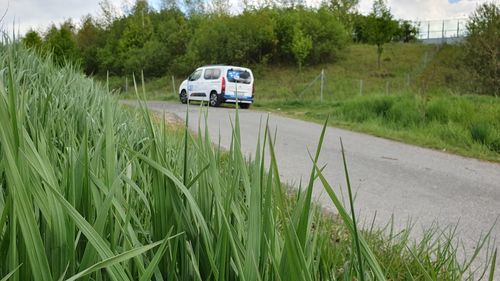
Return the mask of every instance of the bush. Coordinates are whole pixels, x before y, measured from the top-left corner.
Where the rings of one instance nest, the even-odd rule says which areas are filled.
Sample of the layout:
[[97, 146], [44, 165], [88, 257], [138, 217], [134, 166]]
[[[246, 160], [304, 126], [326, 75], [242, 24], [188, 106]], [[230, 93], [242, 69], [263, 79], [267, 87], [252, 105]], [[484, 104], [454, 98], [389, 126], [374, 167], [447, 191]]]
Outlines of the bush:
[[500, 81], [499, 76], [500, 66], [499, 62], [500, 42], [500, 8], [494, 3], [484, 3], [472, 14], [467, 25], [469, 35], [466, 40], [465, 47], [466, 53], [465, 62], [471, 71], [477, 86], [476, 89], [479, 93], [498, 96], [500, 95]]
[[470, 128], [470, 132], [472, 139], [476, 142], [487, 145], [489, 141], [491, 133], [491, 129], [489, 124], [481, 121], [472, 123]]
[[436, 121], [441, 123], [445, 123], [448, 121], [449, 111], [451, 104], [443, 99], [442, 99], [437, 98], [430, 101], [429, 102], [425, 110], [425, 115], [427, 120], [430, 121]]
[[377, 116], [386, 117], [393, 104], [393, 100], [391, 98], [387, 97], [379, 97], [381, 98], [374, 99], [371, 106], [373, 111]]
[[437, 136], [446, 146], [450, 146], [469, 147], [471, 144], [471, 139], [469, 135], [468, 136], [469, 131], [461, 126], [462, 125], [452, 123], [448, 124], [444, 124], [436, 122], [432, 122], [428, 124], [429, 131], [433, 136]]
[[411, 127], [417, 125], [421, 122], [421, 114], [418, 109], [416, 101], [412, 98], [407, 98], [403, 97], [393, 104], [393, 105], [388, 113], [387, 119], [395, 124], [400, 126], [404, 128], [407, 127]]
[[490, 142], [489, 147], [491, 151], [498, 153], [500, 153], [500, 136], [497, 136], [494, 140]]

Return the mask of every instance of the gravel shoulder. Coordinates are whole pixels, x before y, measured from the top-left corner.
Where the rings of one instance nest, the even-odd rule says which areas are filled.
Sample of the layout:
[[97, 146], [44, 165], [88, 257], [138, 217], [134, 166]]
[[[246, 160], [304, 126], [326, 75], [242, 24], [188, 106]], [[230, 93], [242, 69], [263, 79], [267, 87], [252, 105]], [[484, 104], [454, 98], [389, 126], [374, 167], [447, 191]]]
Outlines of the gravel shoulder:
[[[361, 223], [371, 224], [375, 215], [375, 223], [380, 226], [390, 221], [393, 214], [396, 227], [404, 227], [411, 218], [416, 234], [436, 223], [440, 226], [449, 226], [459, 223], [458, 234], [463, 241], [466, 250], [466, 254], [470, 254], [480, 236], [485, 233], [493, 226], [492, 238], [500, 238], [500, 224], [493, 225], [500, 214], [500, 164], [477, 160], [401, 143], [381, 138], [328, 126], [320, 159], [320, 165], [327, 165], [324, 174], [338, 193], [345, 189], [345, 180], [340, 149], [340, 137], [344, 144], [351, 181], [356, 193], [356, 208], [361, 215]], [[314, 152], [323, 126], [317, 124], [253, 110], [240, 110], [240, 119], [242, 150], [250, 155], [254, 152], [261, 124], [268, 118], [271, 131], [276, 131], [276, 153], [282, 181], [297, 185], [307, 181], [312, 165], [308, 151]], [[235, 108], [208, 108], [208, 128], [213, 142], [227, 148], [231, 140], [231, 120], [234, 120]], [[173, 102], [150, 102], [146, 103], [149, 109], [160, 113], [167, 112], [175, 114], [180, 118], [185, 119], [187, 106]], [[314, 189], [314, 196], [317, 202], [326, 209], [333, 211], [333, 205], [319, 182]], [[189, 108], [189, 125], [192, 130], [198, 129], [200, 106], [192, 103]], [[136, 101], [122, 101], [126, 104], [137, 105]], [[494, 246], [500, 249], [500, 242], [496, 241]]]

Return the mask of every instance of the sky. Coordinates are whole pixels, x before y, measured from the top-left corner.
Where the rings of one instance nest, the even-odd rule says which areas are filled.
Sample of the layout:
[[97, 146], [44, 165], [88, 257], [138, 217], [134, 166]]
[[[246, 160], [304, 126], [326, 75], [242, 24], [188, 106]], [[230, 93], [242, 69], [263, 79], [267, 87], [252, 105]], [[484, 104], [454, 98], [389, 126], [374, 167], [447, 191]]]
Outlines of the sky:
[[[14, 25], [16, 32], [23, 34], [31, 28], [38, 31], [44, 31], [53, 23], [58, 24], [70, 18], [77, 22], [81, 19], [81, 17], [88, 14], [97, 15], [100, 9], [99, 4], [100, 0], [0, 0], [0, 18], [4, 17], [0, 23], [4, 30], [11, 30]], [[418, 21], [452, 19], [466, 18], [481, 3], [494, 1], [496, 4], [500, 4], [500, 0], [388, 0], [388, 4], [395, 18]], [[373, 0], [360, 0], [358, 8], [361, 13], [365, 14], [369, 12], [372, 6]], [[128, 4], [133, 3], [133, 0], [110, 0], [118, 11]], [[229, 0], [233, 9], [237, 10], [237, 6], [238, 0]], [[159, 0], [149, 0], [153, 6], [158, 6]], [[308, 0], [314, 3], [321, 0]]]

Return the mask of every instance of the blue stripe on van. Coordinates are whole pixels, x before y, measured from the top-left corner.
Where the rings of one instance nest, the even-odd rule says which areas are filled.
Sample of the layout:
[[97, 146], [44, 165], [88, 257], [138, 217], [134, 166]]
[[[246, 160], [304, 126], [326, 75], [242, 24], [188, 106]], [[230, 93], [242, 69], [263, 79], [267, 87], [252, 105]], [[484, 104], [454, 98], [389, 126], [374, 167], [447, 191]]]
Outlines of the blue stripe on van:
[[[238, 96], [238, 100], [253, 101], [253, 97], [251, 96]], [[224, 95], [224, 98], [227, 99], [232, 100], [236, 100], [236, 96], [234, 95]]]

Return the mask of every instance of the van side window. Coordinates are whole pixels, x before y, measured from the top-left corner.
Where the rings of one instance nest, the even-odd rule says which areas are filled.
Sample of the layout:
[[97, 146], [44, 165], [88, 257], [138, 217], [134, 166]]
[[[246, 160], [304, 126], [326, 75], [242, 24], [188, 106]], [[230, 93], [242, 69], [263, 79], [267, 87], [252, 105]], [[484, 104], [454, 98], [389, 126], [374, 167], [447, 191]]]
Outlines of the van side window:
[[219, 78], [221, 73], [221, 70], [219, 69], [215, 69], [215, 68], [213, 69], [206, 69], [204, 73], [204, 79], [207, 80], [214, 80]]
[[189, 76], [189, 81], [194, 81], [198, 80], [201, 76], [202, 70], [200, 69], [198, 70], [197, 70], [192, 74]]

